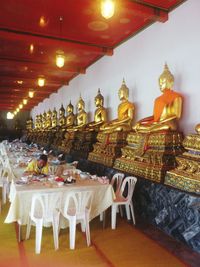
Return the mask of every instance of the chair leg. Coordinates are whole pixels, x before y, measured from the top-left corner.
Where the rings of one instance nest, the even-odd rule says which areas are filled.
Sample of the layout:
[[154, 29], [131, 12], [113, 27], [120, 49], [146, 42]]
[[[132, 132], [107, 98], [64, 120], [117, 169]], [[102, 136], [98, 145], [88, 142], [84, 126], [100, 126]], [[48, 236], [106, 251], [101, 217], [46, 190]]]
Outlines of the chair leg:
[[76, 230], [76, 217], [72, 217], [74, 218], [70, 218], [69, 223], [70, 240], [70, 249], [74, 249], [75, 247]]
[[100, 221], [103, 221], [103, 216], [104, 216], [103, 212], [101, 213], [100, 214]]
[[134, 212], [134, 207], [132, 201], [130, 203], [131, 212], [133, 221], [133, 225], [135, 225], [136, 224]]
[[90, 230], [89, 219], [89, 215], [90, 214], [86, 213], [85, 218], [86, 232], [86, 233], [87, 246], [90, 246], [91, 242], [90, 235]]
[[2, 204], [6, 204], [7, 194], [7, 183], [3, 183], [2, 192]]
[[116, 217], [117, 209], [117, 205], [113, 204], [111, 208], [111, 227], [112, 229], [116, 229]]
[[127, 218], [128, 220], [132, 220], [131, 219], [130, 213], [129, 204], [126, 204], [125, 206]]
[[42, 232], [43, 224], [43, 220], [39, 220], [36, 224], [36, 235], [35, 252], [36, 254], [40, 254], [41, 250], [41, 246]]
[[81, 231], [84, 232], [86, 231], [86, 226], [84, 221], [81, 221]]
[[59, 237], [58, 239], [59, 231], [59, 227], [60, 229], [59, 224], [59, 214], [55, 214], [57, 215], [54, 215], [52, 225], [53, 227], [53, 231], [54, 245], [56, 251], [59, 247]]
[[30, 235], [31, 227], [31, 220], [29, 216], [28, 220], [26, 232], [26, 239], [25, 237], [26, 240], [29, 239]]

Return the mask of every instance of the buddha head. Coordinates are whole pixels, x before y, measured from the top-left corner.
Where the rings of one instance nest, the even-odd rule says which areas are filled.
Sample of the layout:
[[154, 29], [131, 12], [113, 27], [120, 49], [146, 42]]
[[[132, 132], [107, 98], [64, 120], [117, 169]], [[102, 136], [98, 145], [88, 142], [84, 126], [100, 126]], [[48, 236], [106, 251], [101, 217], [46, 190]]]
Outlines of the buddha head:
[[57, 112], [55, 108], [54, 109], [52, 114], [52, 118], [55, 119], [57, 118]]
[[171, 72], [170, 72], [167, 64], [165, 64], [163, 73], [160, 75], [159, 79], [159, 83], [160, 89], [162, 92], [166, 89], [172, 89], [174, 82], [174, 77]]
[[80, 96], [79, 100], [77, 104], [77, 108], [79, 112], [80, 111], [84, 110], [85, 106], [85, 102], [83, 100], [81, 96]]
[[47, 120], [50, 120], [51, 118], [52, 113], [50, 109], [49, 110], [47, 113]]
[[62, 103], [60, 110], [59, 108], [59, 116], [62, 117], [63, 117], [65, 113], [65, 110]]
[[118, 92], [119, 99], [122, 100], [127, 100], [129, 95], [129, 90], [125, 83], [125, 82], [124, 78], [121, 86]]
[[104, 98], [101, 94], [100, 89], [98, 89], [98, 93], [96, 97], [95, 98], [95, 103], [96, 107], [102, 107], [104, 103]]
[[71, 101], [70, 101], [69, 105], [68, 105], [66, 110], [67, 112], [67, 114], [69, 114], [73, 113], [74, 107], [71, 103]]

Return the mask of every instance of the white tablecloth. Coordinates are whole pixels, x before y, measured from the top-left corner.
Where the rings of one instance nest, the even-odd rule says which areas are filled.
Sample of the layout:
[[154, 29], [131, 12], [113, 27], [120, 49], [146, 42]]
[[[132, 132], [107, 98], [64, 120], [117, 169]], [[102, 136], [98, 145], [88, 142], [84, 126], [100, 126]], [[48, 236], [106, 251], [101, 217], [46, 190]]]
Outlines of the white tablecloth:
[[[66, 195], [69, 191], [78, 190], [89, 190], [93, 191], [93, 198], [90, 217], [90, 220], [96, 217], [110, 206], [112, 205], [114, 197], [115, 197], [113, 189], [110, 184], [101, 184], [97, 181], [91, 180], [83, 180], [77, 179], [77, 182], [74, 184], [64, 185], [60, 187], [56, 184], [47, 182], [34, 182], [30, 184], [26, 185], [16, 185], [13, 181], [11, 185], [10, 196], [11, 203], [5, 222], [6, 223], [18, 222], [21, 225], [26, 225], [28, 221], [29, 212], [30, 210], [32, 197], [34, 193], [45, 192], [61, 192], [64, 201]], [[64, 203], [61, 204], [64, 205]]]

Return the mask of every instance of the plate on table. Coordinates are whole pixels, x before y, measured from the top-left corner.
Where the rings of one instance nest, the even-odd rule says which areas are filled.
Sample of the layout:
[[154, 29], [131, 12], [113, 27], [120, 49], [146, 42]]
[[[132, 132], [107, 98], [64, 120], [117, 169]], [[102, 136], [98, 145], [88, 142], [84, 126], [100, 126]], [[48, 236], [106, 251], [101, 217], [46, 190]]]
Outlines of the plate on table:
[[25, 181], [27, 182], [20, 180], [14, 182], [16, 183], [14, 184], [19, 185], [25, 185], [29, 182]]

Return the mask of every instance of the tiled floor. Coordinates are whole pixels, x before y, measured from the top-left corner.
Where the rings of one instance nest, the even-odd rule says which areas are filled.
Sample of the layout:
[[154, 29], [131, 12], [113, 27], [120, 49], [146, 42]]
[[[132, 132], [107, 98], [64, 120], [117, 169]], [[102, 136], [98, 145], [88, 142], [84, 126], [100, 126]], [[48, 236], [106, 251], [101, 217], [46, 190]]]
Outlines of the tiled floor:
[[143, 222], [137, 218], [137, 228], [141, 230], [144, 233], [150, 238], [154, 240], [163, 247], [165, 248], [172, 253], [172, 254], [176, 256], [187, 265], [190, 266], [195, 267], [199, 267], [200, 265], [200, 254], [195, 252], [185, 245], [171, 237], [167, 235], [163, 232], [154, 226], [148, 224], [144, 222]]

